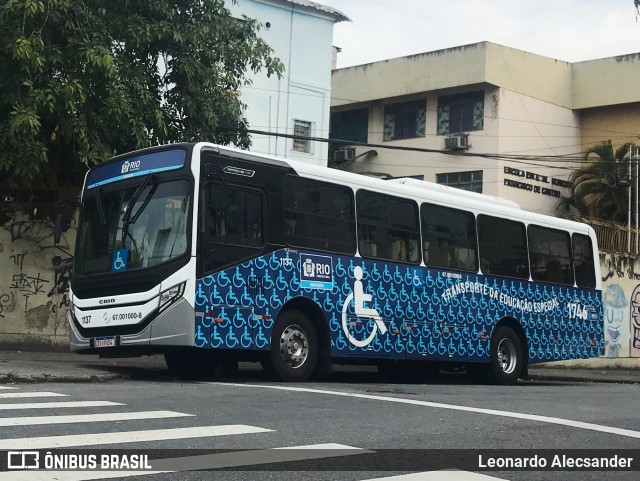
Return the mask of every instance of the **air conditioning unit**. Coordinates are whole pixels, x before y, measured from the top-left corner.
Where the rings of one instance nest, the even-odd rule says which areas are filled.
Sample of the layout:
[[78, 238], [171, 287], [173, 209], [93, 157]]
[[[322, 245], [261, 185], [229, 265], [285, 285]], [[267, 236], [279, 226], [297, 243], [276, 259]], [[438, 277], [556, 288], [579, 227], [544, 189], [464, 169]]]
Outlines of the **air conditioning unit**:
[[353, 161], [355, 158], [355, 148], [345, 148], [347, 149], [342, 149], [334, 151], [334, 161], [339, 163], [340, 162]]
[[445, 150], [466, 150], [469, 148], [468, 141], [468, 134], [455, 134], [445, 138]]

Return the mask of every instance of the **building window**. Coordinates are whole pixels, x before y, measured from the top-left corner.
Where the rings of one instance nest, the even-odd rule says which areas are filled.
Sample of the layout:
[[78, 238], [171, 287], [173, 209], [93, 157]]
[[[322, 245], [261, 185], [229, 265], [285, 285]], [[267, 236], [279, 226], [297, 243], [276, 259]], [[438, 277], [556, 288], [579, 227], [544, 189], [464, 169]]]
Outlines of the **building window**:
[[470, 171], [466, 172], [461, 172], [437, 174], [436, 177], [436, 183], [474, 192], [482, 193], [483, 177], [483, 171]]
[[369, 108], [353, 110], [331, 113], [331, 131], [330, 135], [331, 139], [357, 142], [362, 143], [367, 143], [368, 139], [368, 126]]
[[483, 129], [484, 109], [484, 91], [475, 92], [441, 97], [438, 100], [438, 124], [437, 135], [443, 135], [454, 133], [474, 131]]
[[426, 127], [426, 100], [407, 102], [386, 105], [384, 109], [384, 141], [388, 141], [421, 137], [425, 137]]
[[297, 152], [312, 153], [312, 141], [308, 138], [312, 136], [312, 131], [313, 123], [309, 121], [294, 119], [294, 135], [301, 138], [293, 138], [293, 148], [292, 150]]

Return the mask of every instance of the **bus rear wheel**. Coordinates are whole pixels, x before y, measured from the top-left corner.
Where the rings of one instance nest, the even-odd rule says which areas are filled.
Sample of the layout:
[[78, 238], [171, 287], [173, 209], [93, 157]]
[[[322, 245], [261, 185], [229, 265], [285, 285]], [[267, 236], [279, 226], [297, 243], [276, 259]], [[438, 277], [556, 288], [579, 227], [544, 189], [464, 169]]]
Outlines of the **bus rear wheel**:
[[524, 357], [522, 345], [518, 336], [511, 327], [501, 326], [496, 329], [492, 335], [490, 347], [490, 361], [488, 371], [490, 381], [495, 384], [506, 385], [512, 385], [516, 383], [520, 376], [523, 370]]
[[315, 370], [318, 359], [318, 342], [315, 328], [309, 318], [303, 312], [291, 309], [284, 312], [279, 316], [273, 328], [271, 342], [271, 349], [268, 361], [268, 372], [279, 380], [287, 382], [301, 382], [307, 380]]

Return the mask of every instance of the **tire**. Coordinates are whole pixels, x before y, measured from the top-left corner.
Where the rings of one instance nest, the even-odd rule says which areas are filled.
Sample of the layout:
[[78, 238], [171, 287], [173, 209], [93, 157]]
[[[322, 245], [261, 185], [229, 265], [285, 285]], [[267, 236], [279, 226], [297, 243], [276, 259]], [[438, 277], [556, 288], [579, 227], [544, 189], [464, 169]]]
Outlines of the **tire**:
[[278, 380], [286, 382], [302, 382], [306, 380], [313, 374], [318, 362], [318, 343], [316, 330], [309, 318], [303, 312], [292, 309], [283, 312], [279, 315], [272, 332], [270, 352], [267, 365], [265, 370]]
[[516, 383], [523, 371], [524, 357], [521, 341], [513, 329], [505, 326], [501, 326], [496, 329], [491, 337], [490, 350], [490, 360], [488, 369], [489, 381], [494, 384], [503, 385], [512, 385]]
[[181, 380], [195, 380], [211, 378], [215, 376], [217, 365], [217, 360], [213, 352], [207, 350], [194, 348], [188, 348], [186, 349], [178, 349], [167, 351], [164, 355], [165, 359], [170, 375]]

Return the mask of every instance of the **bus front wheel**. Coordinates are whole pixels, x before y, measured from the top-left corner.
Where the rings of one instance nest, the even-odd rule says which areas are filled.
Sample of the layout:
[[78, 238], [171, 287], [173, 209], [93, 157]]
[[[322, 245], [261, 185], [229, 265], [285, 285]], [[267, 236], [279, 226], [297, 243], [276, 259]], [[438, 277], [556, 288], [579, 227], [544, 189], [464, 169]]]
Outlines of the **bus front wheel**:
[[318, 357], [318, 344], [316, 331], [310, 319], [303, 312], [291, 309], [280, 314], [274, 326], [271, 339], [271, 348], [269, 358], [269, 371], [279, 380], [287, 382], [302, 382], [309, 378], [316, 368]]
[[510, 327], [502, 326], [496, 329], [491, 337], [489, 372], [490, 381], [496, 384], [505, 385], [512, 385], [516, 383], [520, 376], [523, 370], [524, 357], [522, 345], [518, 336]]

